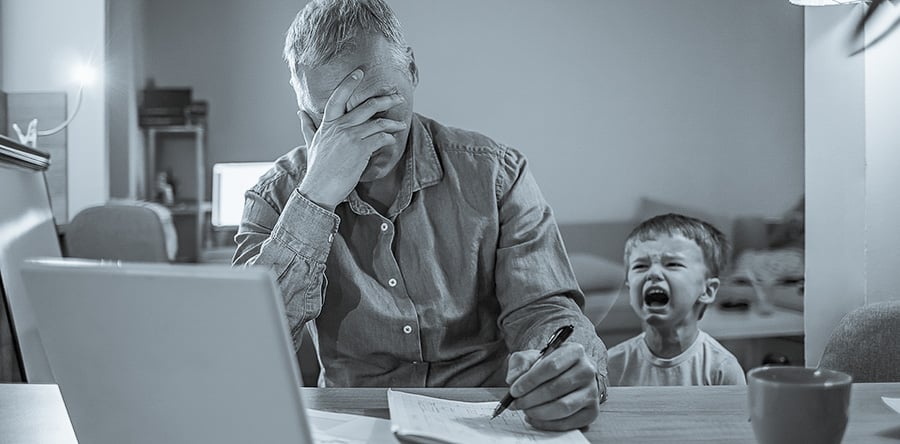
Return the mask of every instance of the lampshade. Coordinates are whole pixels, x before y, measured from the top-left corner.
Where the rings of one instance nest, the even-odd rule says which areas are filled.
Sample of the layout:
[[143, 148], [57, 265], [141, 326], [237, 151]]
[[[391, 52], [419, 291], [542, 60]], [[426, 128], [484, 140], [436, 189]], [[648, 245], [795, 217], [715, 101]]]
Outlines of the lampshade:
[[866, 0], [790, 0], [790, 3], [801, 6], [821, 6], [844, 5], [862, 3]]

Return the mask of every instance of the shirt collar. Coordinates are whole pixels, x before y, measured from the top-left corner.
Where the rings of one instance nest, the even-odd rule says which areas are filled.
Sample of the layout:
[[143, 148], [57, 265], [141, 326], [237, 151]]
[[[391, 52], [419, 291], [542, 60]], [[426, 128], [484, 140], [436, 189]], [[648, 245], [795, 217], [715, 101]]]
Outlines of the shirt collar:
[[439, 182], [443, 175], [443, 170], [437, 155], [432, 136], [418, 114], [413, 113], [410, 133], [407, 144], [407, 150], [411, 153], [406, 162], [406, 174], [403, 180], [406, 184], [401, 188], [407, 188], [407, 182], [411, 187], [411, 191], [415, 192]]

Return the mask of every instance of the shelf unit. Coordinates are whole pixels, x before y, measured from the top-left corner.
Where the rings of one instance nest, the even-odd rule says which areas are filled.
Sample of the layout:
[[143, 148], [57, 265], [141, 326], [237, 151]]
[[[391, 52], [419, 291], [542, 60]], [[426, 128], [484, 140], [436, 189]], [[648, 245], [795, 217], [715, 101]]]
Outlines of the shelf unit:
[[[167, 205], [174, 217], [188, 215], [195, 217], [195, 249], [191, 259], [199, 261], [202, 257], [206, 228], [206, 214], [211, 211], [211, 202], [205, 200], [206, 190], [206, 169], [205, 165], [207, 137], [205, 125], [189, 124], [187, 125], [157, 126], [149, 126], [143, 128], [146, 140], [144, 157], [145, 163], [142, 173], [143, 181], [143, 198], [149, 200], [154, 200], [155, 194], [155, 186], [157, 151], [160, 146], [160, 136], [169, 135], [186, 135], [194, 138], [193, 146], [195, 158], [194, 180], [196, 180], [197, 200], [176, 200], [175, 204]], [[178, 246], [184, 245], [180, 241]]]

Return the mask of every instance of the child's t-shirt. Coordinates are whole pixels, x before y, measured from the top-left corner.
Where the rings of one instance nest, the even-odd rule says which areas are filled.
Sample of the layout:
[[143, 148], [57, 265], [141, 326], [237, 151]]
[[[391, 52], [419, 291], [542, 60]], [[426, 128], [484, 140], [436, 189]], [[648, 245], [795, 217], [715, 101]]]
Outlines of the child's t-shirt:
[[608, 368], [610, 384], [614, 386], [679, 386], [702, 385], [746, 385], [745, 374], [737, 360], [731, 353], [713, 338], [704, 332], [699, 330], [698, 337], [690, 347], [679, 355], [671, 358], [662, 358], [654, 355], [646, 344], [643, 333], [610, 349], [608, 353]]

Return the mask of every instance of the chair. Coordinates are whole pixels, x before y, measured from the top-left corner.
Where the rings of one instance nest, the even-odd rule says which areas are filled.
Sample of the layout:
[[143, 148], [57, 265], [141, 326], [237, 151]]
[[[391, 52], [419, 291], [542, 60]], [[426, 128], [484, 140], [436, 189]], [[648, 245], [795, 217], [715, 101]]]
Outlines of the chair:
[[865, 305], [853, 310], [844, 317], [833, 331], [820, 362], [820, 367], [841, 371], [850, 374], [856, 382], [900, 382], [900, 339], [900, 300], [894, 300]]
[[65, 256], [92, 259], [104, 259], [147, 262], [169, 262], [174, 259], [177, 248], [177, 236], [169, 210], [161, 205], [150, 202], [132, 201], [112, 201], [106, 204], [87, 208], [79, 212], [65, 228]]

